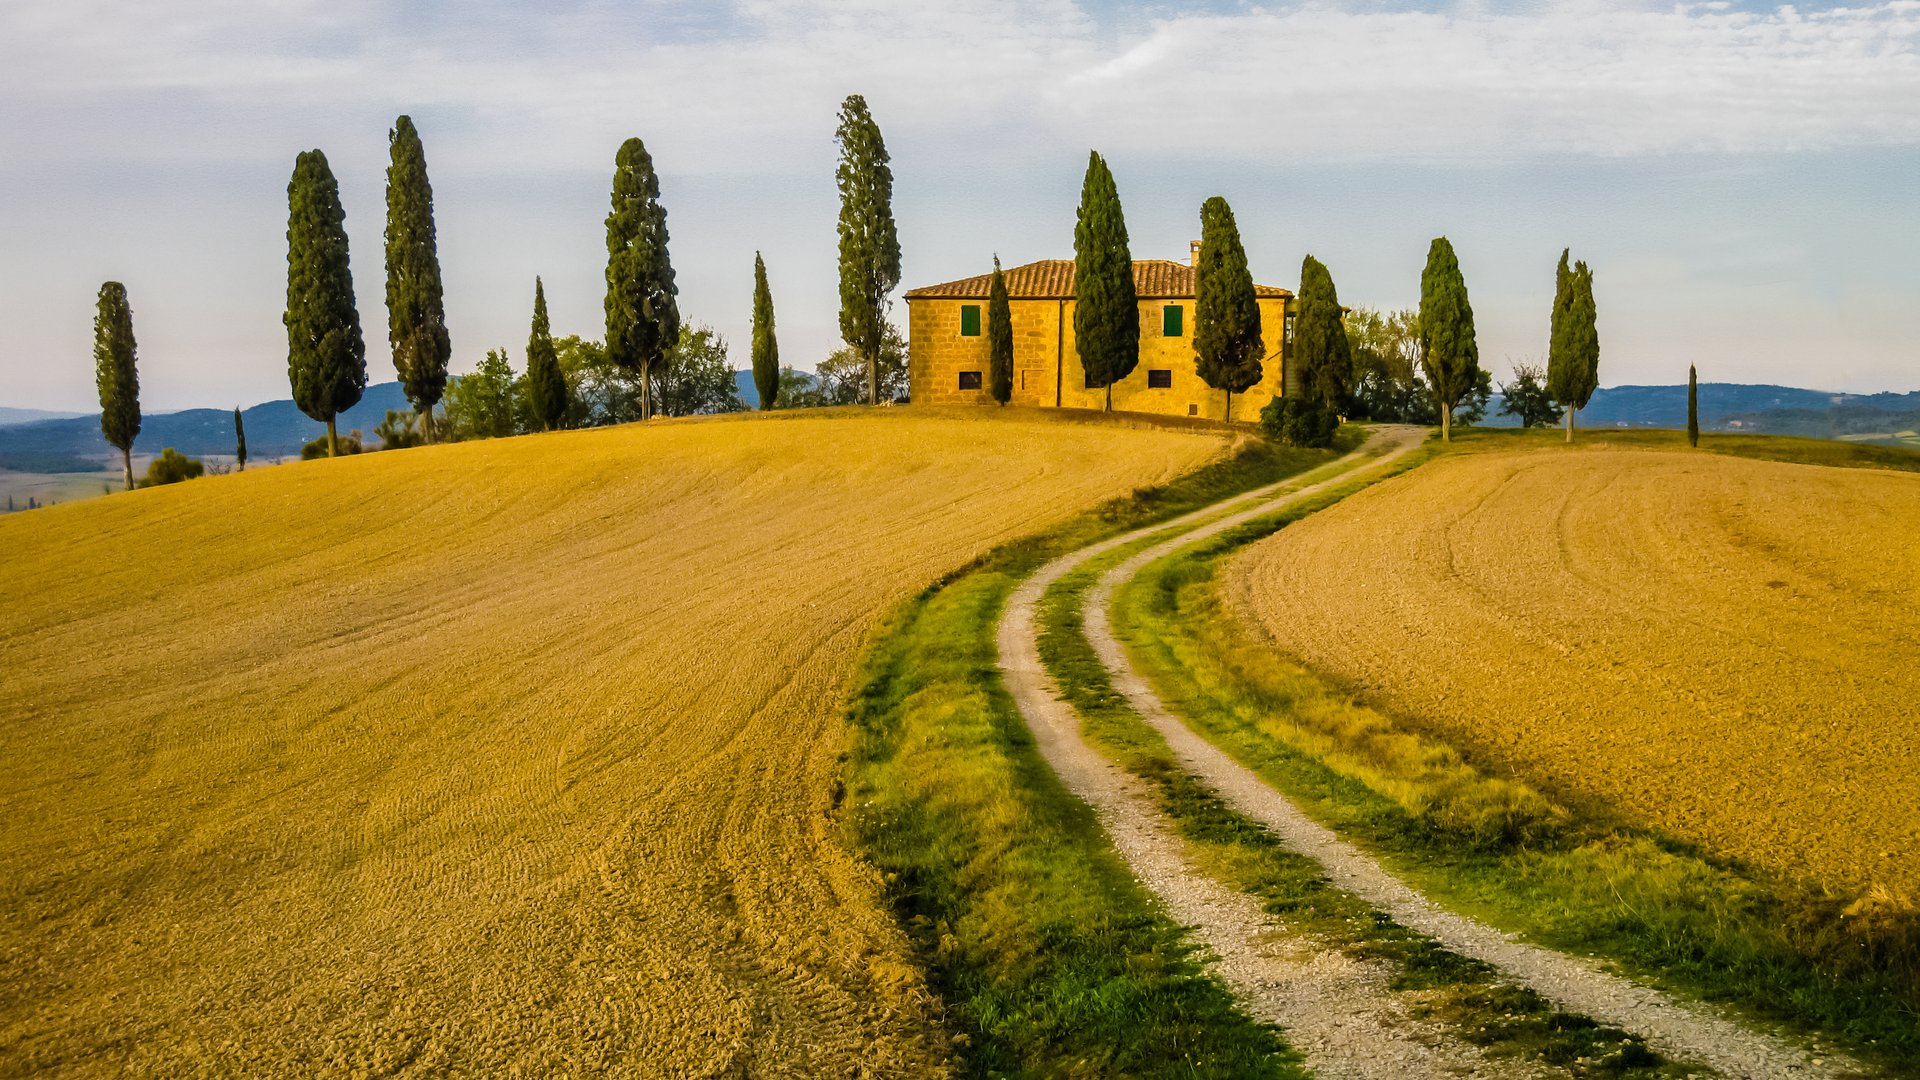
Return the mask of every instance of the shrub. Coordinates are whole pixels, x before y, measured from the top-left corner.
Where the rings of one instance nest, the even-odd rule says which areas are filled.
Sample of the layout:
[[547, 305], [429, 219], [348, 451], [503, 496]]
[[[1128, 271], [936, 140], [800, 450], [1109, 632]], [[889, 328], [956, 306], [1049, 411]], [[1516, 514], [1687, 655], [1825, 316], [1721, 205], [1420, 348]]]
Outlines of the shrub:
[[[362, 433], [357, 429], [338, 438], [338, 453], [342, 456], [363, 453]], [[323, 434], [302, 447], [301, 460], [310, 460], [329, 457], [327, 437]]]
[[174, 448], [167, 447], [161, 455], [150, 462], [146, 475], [137, 485], [142, 488], [166, 485], [202, 476], [205, 470], [202, 461], [179, 454]]
[[1260, 412], [1260, 422], [1268, 436], [1286, 445], [1307, 448], [1323, 448], [1331, 446], [1334, 434], [1340, 423], [1338, 416], [1321, 403], [1301, 397], [1280, 397], [1272, 400]]

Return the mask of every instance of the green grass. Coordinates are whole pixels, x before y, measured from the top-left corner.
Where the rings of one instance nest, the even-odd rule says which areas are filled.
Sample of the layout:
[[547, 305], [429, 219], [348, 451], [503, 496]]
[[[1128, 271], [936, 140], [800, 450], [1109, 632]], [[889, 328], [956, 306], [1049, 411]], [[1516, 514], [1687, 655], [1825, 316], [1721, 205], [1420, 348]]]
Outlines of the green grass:
[[[1261, 900], [1266, 911], [1280, 918], [1285, 932], [1355, 956], [1387, 962], [1399, 971], [1392, 989], [1413, 992], [1415, 1014], [1440, 1022], [1493, 1056], [1522, 1056], [1566, 1067], [1576, 1076], [1644, 1078], [1691, 1075], [1697, 1070], [1664, 1060], [1636, 1036], [1557, 1009], [1533, 991], [1507, 983], [1490, 966], [1448, 951], [1429, 937], [1405, 928], [1327, 881], [1316, 862], [1290, 850], [1267, 830], [1234, 812], [1180, 766], [1160, 734], [1144, 722], [1115, 690], [1081, 628], [1081, 598], [1099, 574], [1152, 539], [1106, 555], [1066, 575], [1049, 589], [1040, 609], [1041, 657], [1066, 698], [1081, 716], [1084, 735], [1100, 750], [1155, 788], [1163, 811], [1180, 831], [1196, 864], [1214, 877]], [[1335, 490], [1285, 515], [1289, 519], [1341, 498], [1366, 482]]]
[[[1418, 887], [1442, 902], [1556, 949], [1608, 957], [1639, 977], [1812, 1033], [1902, 1077], [1920, 1074], [1920, 925], [1896, 903], [1877, 908], [1765, 876], [1605, 817], [1593, 807], [1571, 812], [1518, 779], [1493, 775], [1455, 751], [1251, 638], [1222, 606], [1214, 580], [1220, 557], [1302, 516], [1292, 513], [1258, 522], [1149, 566], [1117, 595], [1113, 622], [1141, 670], [1175, 712], [1322, 822], [1372, 849]], [[1741, 453], [1809, 461], [1815, 440], [1742, 438]], [[1460, 440], [1460, 450], [1495, 449], [1546, 439], [1539, 433], [1473, 431]], [[1656, 446], [1685, 441], [1653, 432], [1605, 433], [1591, 441]], [[1819, 443], [1846, 451], [1875, 448]]]
[[884, 876], [887, 892], [945, 1009], [963, 1076], [1304, 1077], [1279, 1033], [1247, 1017], [1114, 853], [1087, 807], [1065, 790], [1040, 758], [995, 668], [994, 627], [1008, 594], [1026, 575], [1056, 555], [1324, 464], [1333, 453], [1276, 449], [1259, 442], [1166, 488], [1141, 490], [1042, 535], [998, 550], [902, 606], [879, 633], [860, 674], [851, 706], [855, 732], [841, 802], [842, 820], [853, 842]]
[[[1698, 451], [1718, 454], [1813, 465], [1920, 471], [1920, 451], [1882, 444], [1786, 436], [1721, 433], [1701, 433]], [[1564, 446], [1564, 428], [1515, 429], [1469, 428], [1454, 432], [1456, 450], [1513, 449], [1523, 446]], [[1594, 428], [1577, 430], [1575, 447], [1596, 446], [1655, 449], [1689, 449], [1684, 431], [1641, 429]]]

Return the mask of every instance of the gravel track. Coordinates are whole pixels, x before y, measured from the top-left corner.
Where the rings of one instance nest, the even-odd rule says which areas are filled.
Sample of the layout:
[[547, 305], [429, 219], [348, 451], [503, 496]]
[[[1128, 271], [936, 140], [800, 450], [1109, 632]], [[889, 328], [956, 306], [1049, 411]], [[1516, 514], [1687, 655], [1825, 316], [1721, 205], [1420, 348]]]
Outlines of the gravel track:
[[[1073, 791], [1089, 802], [1141, 879], [1221, 957], [1220, 973], [1255, 1015], [1282, 1025], [1319, 1075], [1390, 1078], [1486, 1068], [1469, 1047], [1415, 1028], [1386, 1011], [1386, 992], [1320, 959], [1288, 954], [1262, 942], [1259, 928], [1268, 923], [1254, 901], [1194, 872], [1179, 855], [1179, 840], [1142, 785], [1083, 741], [1076, 717], [1039, 663], [1035, 608], [1047, 586], [1089, 559], [1159, 531], [1146, 529], [1083, 549], [1047, 565], [1012, 596], [998, 632], [1001, 668], [1043, 755]], [[1234, 501], [1251, 505], [1217, 518], [1218, 507], [1180, 519], [1170, 537], [1137, 553], [1102, 575], [1084, 599], [1084, 629], [1116, 688], [1166, 738], [1179, 761], [1239, 812], [1265, 825], [1293, 849], [1318, 861], [1331, 880], [1409, 928], [1428, 934], [1456, 953], [1484, 961], [1563, 1008], [1635, 1033], [1669, 1057], [1706, 1064], [1728, 1076], [1754, 1079], [1858, 1076], [1848, 1062], [1815, 1058], [1807, 1051], [1594, 967], [1581, 959], [1521, 942], [1487, 925], [1442, 909], [1407, 886], [1362, 850], [1341, 840], [1168, 712], [1131, 664], [1111, 630], [1107, 610], [1115, 589], [1155, 559], [1372, 471], [1363, 461], [1334, 478], [1302, 489], [1280, 484]], [[1385, 453], [1372, 468], [1412, 451], [1425, 435], [1418, 429], [1388, 428], [1376, 434], [1365, 449]]]

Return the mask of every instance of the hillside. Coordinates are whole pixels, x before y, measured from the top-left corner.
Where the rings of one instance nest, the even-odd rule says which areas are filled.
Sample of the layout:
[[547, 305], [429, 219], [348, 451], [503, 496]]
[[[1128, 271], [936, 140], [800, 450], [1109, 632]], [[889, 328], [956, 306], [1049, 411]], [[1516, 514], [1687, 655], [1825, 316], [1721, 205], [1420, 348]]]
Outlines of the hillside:
[[[1920, 392], [1850, 395], [1773, 385], [1702, 383], [1699, 388], [1701, 424], [1706, 430], [1731, 430], [1822, 438], [1894, 434], [1920, 427]], [[1596, 427], [1624, 426], [1681, 429], [1687, 424], [1687, 386], [1680, 384], [1664, 386], [1621, 386], [1598, 389], [1579, 417], [1580, 424]], [[1485, 426], [1504, 427], [1517, 426], [1517, 418], [1499, 415], [1500, 398], [1496, 395], [1488, 410]]]
[[1014, 411], [904, 409], [658, 423], [407, 450], [215, 477], [0, 518], [0, 626], [0, 819], [0, 1075], [316, 1075], [407, 1071], [477, 1075], [933, 1075], [945, 1049], [903, 941], [866, 871], [840, 848], [830, 812], [844, 745], [842, 698], [856, 656], [883, 611], [988, 548], [1106, 498], [1177, 475], [1222, 451], [1219, 437]]
[[[74, 418], [36, 421], [0, 427], [0, 467], [37, 472], [85, 471], [113, 453], [102, 437], [97, 413]], [[134, 448], [135, 455], [155, 455], [170, 446], [189, 456], [233, 454], [235, 443], [231, 409], [202, 408], [144, 416]], [[306, 417], [289, 398], [255, 405], [242, 411], [251, 456], [257, 460], [298, 456], [302, 445], [325, 432], [325, 426]], [[389, 410], [411, 409], [398, 382], [371, 384], [357, 405], [339, 416], [338, 427], [342, 433], [357, 429], [370, 434]]]
[[1472, 752], [1579, 801], [1593, 801], [1687, 841], [1850, 894], [1877, 883], [1910, 892], [1920, 886], [1920, 719], [1900, 704], [1920, 697], [1920, 646], [1912, 614], [1920, 605], [1920, 564], [1910, 553], [1920, 522], [1920, 474], [1594, 446], [1452, 455], [1362, 494], [1250, 548], [1233, 562], [1229, 594], [1275, 643]]

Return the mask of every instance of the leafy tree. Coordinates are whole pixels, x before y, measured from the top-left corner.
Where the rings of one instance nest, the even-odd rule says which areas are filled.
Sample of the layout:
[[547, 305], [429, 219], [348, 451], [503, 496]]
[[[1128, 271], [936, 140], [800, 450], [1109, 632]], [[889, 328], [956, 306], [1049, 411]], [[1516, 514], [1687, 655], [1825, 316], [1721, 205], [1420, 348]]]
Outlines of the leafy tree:
[[1473, 316], [1467, 290], [1452, 246], [1444, 236], [1432, 240], [1427, 264], [1422, 275], [1420, 319], [1420, 354], [1423, 371], [1439, 405], [1443, 441], [1450, 441], [1453, 415], [1461, 400], [1479, 387], [1480, 373]]
[[988, 319], [989, 385], [991, 396], [1002, 406], [1009, 401], [1012, 393], [1014, 374], [1013, 370], [1014, 348], [1010, 303], [1000, 261], [996, 254], [989, 288]]
[[648, 394], [652, 373], [679, 341], [681, 325], [674, 272], [670, 263], [665, 208], [659, 204], [660, 188], [652, 161], [639, 138], [628, 138], [617, 153], [611, 211], [606, 220], [608, 256], [605, 307], [607, 327], [606, 351], [613, 363], [637, 376], [640, 395], [640, 419], [648, 418], [652, 411]]
[[355, 430], [337, 438], [324, 434], [303, 445], [300, 456], [302, 461], [339, 456], [357, 455], [365, 451], [361, 431]]
[[739, 411], [745, 407], [738, 397], [737, 373], [730, 362], [728, 342], [710, 326], [694, 324], [687, 328], [665, 363], [660, 365], [654, 379], [652, 398], [657, 411], [671, 417]]
[[294, 401], [306, 415], [327, 425], [330, 453], [337, 452], [336, 416], [358, 402], [367, 382], [362, 334], [352, 287], [347, 239], [337, 184], [321, 150], [300, 153], [288, 189], [290, 212], [288, 231], [288, 299], [284, 319], [289, 341], [289, 373]]
[[908, 347], [899, 330], [890, 323], [884, 327], [881, 346], [871, 366], [849, 347], [837, 349], [816, 365], [814, 396], [804, 404], [849, 405], [867, 400], [870, 379], [877, 379], [881, 401], [895, 401], [909, 391], [908, 364]]
[[1696, 366], [1690, 364], [1688, 390], [1688, 416], [1687, 433], [1690, 446], [1697, 447], [1700, 433], [1698, 407], [1698, 383]]
[[94, 346], [97, 387], [102, 410], [101, 427], [107, 442], [122, 452], [126, 488], [131, 491], [135, 487], [130, 458], [131, 447], [141, 428], [136, 351], [130, 306], [124, 284], [110, 281], [102, 284], [97, 295]]
[[1103, 157], [1091, 151], [1075, 231], [1075, 342], [1089, 386], [1106, 389], [1105, 409], [1111, 412], [1111, 387], [1136, 369], [1139, 357], [1139, 313], [1127, 232], [1116, 185]]
[[785, 367], [780, 370], [779, 387], [779, 399], [787, 408], [820, 406], [819, 382], [813, 374], [791, 367]]
[[639, 386], [631, 374], [613, 363], [601, 343], [571, 335], [554, 341], [557, 362], [568, 387], [568, 408], [565, 427], [583, 427], [628, 422], [639, 418]]
[[881, 132], [861, 94], [846, 97], [839, 112], [836, 139], [842, 152], [835, 178], [842, 203], [838, 223], [839, 249], [840, 330], [842, 338], [867, 367], [867, 404], [882, 401], [879, 363], [890, 306], [888, 297], [901, 278], [901, 252], [891, 206], [892, 182], [890, 159]]
[[202, 476], [205, 471], [203, 463], [199, 460], [181, 455], [173, 447], [166, 447], [160, 456], [153, 459], [150, 463], [145, 477], [137, 485], [142, 488], [161, 486], [180, 482]]
[[1492, 375], [1484, 368], [1476, 368], [1471, 386], [1455, 405], [1451, 413], [1451, 426], [1456, 427], [1468, 427], [1481, 422], [1485, 417], [1493, 391]]
[[424, 426], [444, 391], [450, 354], [450, 341], [445, 319], [442, 278], [438, 260], [431, 190], [421, 141], [409, 116], [400, 115], [389, 133], [391, 163], [387, 171], [386, 298], [392, 359], [404, 389]]
[[1438, 410], [1419, 367], [1419, 313], [1411, 308], [1385, 312], [1370, 308], [1357, 308], [1348, 313], [1342, 322], [1353, 361], [1353, 416], [1383, 422], [1438, 425]]
[[1561, 410], [1546, 387], [1546, 375], [1538, 364], [1520, 363], [1515, 366], [1513, 379], [1501, 385], [1500, 390], [1502, 397], [1501, 414], [1519, 417], [1523, 428], [1552, 425], [1561, 419]]
[[1260, 422], [1268, 436], [1286, 445], [1313, 448], [1323, 448], [1331, 445], [1339, 423], [1339, 417], [1322, 402], [1310, 395], [1274, 397], [1260, 412]]
[[1245, 252], [1231, 208], [1223, 197], [1210, 197], [1201, 209], [1202, 238], [1196, 274], [1195, 369], [1208, 386], [1225, 392], [1225, 419], [1231, 420], [1231, 397], [1256, 385], [1263, 376], [1263, 347], [1261, 317]]
[[236, 442], [236, 463], [238, 471], [244, 471], [247, 461], [247, 450], [241, 410], [237, 406], [233, 411]]
[[527, 350], [527, 398], [532, 417], [542, 430], [550, 431], [565, 422], [568, 409], [568, 386], [558, 362], [552, 337], [542, 280], [536, 275], [536, 288], [530, 334]]
[[454, 377], [450, 382], [445, 395], [445, 422], [448, 436], [457, 440], [505, 437], [517, 434], [518, 389], [514, 372], [503, 349], [490, 350], [472, 374]]
[[387, 410], [384, 418], [374, 431], [374, 436], [381, 440], [381, 450], [394, 450], [420, 446], [424, 442], [415, 412], [409, 410]]
[[1556, 292], [1551, 316], [1547, 384], [1553, 399], [1566, 407], [1567, 441], [1573, 441], [1576, 412], [1586, 406], [1597, 386], [1598, 345], [1591, 294], [1591, 275], [1583, 261], [1570, 269], [1568, 265], [1569, 251], [1564, 248], [1556, 271]]
[[764, 263], [760, 253], [756, 252], [751, 345], [751, 361], [755, 384], [762, 411], [774, 409], [779, 401], [782, 381], [779, 363], [774, 311]]
[[1300, 373], [1300, 384], [1304, 393], [1337, 415], [1349, 412], [1351, 405], [1354, 362], [1350, 343], [1342, 323], [1342, 311], [1333, 279], [1325, 266], [1309, 254], [1303, 262], [1298, 314], [1296, 318], [1294, 358]]

